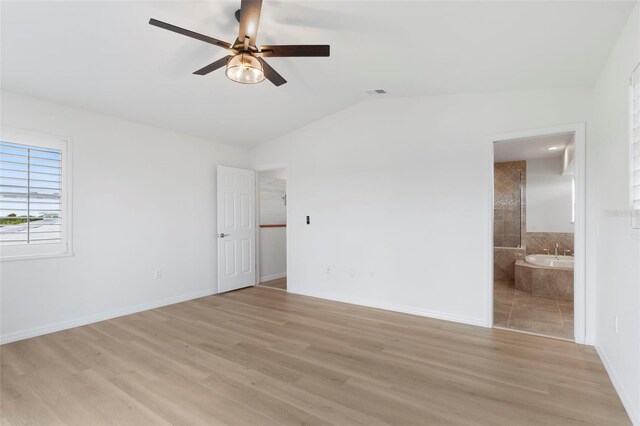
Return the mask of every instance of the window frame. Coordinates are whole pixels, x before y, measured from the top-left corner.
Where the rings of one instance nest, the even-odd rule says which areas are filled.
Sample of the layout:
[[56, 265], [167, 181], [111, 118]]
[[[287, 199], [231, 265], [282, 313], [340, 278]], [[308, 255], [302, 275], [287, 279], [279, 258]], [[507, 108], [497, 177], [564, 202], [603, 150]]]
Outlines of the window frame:
[[61, 230], [61, 242], [46, 244], [21, 244], [0, 246], [0, 262], [20, 260], [39, 259], [57, 257], [73, 256], [72, 243], [72, 226], [73, 222], [72, 215], [72, 143], [70, 139], [46, 134], [2, 126], [0, 130], [0, 137], [2, 141], [30, 146], [61, 150]]

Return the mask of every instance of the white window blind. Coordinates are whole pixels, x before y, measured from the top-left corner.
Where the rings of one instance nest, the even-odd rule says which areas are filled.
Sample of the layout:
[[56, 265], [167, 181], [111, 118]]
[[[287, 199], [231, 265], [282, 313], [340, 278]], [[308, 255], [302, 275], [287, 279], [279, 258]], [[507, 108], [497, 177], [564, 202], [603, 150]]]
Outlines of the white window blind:
[[631, 195], [632, 221], [632, 226], [636, 228], [640, 228], [640, 65], [632, 72], [631, 81], [631, 149], [630, 189]]
[[3, 129], [0, 139], [0, 253], [3, 260], [15, 258], [35, 257], [64, 254], [68, 252], [68, 231], [69, 221], [67, 216], [66, 153], [66, 142], [39, 136], [31, 138], [24, 135], [14, 137]]

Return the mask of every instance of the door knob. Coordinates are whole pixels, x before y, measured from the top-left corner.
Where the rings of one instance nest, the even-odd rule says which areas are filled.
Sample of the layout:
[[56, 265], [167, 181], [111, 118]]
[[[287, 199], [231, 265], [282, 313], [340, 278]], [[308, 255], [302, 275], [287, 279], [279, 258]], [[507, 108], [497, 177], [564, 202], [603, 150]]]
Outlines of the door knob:
[[231, 235], [229, 234], [220, 233], [218, 236], [221, 238], [226, 238], [224, 237]]

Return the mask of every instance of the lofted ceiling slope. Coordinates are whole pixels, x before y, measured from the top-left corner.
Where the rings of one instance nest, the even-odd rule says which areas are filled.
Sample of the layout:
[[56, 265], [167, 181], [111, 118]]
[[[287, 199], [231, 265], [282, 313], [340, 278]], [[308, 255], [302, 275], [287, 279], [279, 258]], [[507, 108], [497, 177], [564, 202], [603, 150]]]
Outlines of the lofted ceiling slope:
[[264, 0], [258, 40], [260, 44], [331, 44], [331, 58], [268, 58], [268, 62], [289, 81], [279, 88], [265, 82], [254, 86], [236, 84], [225, 78], [223, 69], [203, 77], [191, 73], [225, 54], [222, 49], [147, 25], [150, 17], [232, 42], [238, 30], [234, 15], [240, 1], [2, 1], [1, 6], [1, 81], [3, 89], [223, 142], [255, 146], [368, 98], [365, 90], [386, 88], [388, 97], [456, 93], [593, 86], [634, 2], [596, 1], [470, 1], [437, 2], [433, 1], [292, 1]]

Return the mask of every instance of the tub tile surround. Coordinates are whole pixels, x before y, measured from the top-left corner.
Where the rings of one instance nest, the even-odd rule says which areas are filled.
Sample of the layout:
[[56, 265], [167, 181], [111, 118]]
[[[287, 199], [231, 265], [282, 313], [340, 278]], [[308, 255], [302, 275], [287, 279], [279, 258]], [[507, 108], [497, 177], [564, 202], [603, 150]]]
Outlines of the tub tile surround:
[[518, 171], [521, 171], [522, 181], [522, 189], [526, 184], [526, 161], [516, 161], [512, 162], [506, 162], [494, 163], [494, 247], [517, 247], [521, 245], [521, 235], [524, 235], [526, 228], [526, 218], [525, 211], [526, 203], [524, 190], [520, 195], [520, 183], [518, 177]]
[[574, 252], [574, 233], [568, 233], [536, 232], [526, 232], [523, 237], [523, 244], [526, 248], [527, 254], [545, 254], [544, 249], [549, 249], [549, 254], [554, 254], [555, 244], [559, 244], [558, 252], [561, 256], [564, 250], [566, 249], [571, 251], [572, 256]]
[[573, 269], [542, 267], [530, 264], [523, 260], [518, 260], [515, 264], [515, 289], [525, 292], [530, 293], [535, 296], [565, 300], [573, 300]]
[[573, 340], [574, 336], [574, 324], [573, 301], [554, 298], [541, 297], [516, 289], [513, 281], [495, 280], [494, 285], [494, 325], [497, 327], [511, 329]]
[[496, 247], [494, 250], [494, 279], [511, 281], [515, 280], [515, 265], [516, 261], [523, 258], [526, 253], [524, 248]]
[[534, 254], [546, 254], [545, 249], [549, 249], [549, 254], [554, 254], [555, 243], [559, 244], [558, 252], [561, 256], [566, 248], [570, 250], [572, 256], [574, 248], [573, 239], [573, 234], [569, 233], [536, 233], [526, 232], [524, 236], [523, 246], [518, 248], [496, 246], [494, 249], [494, 279], [511, 281], [515, 280], [515, 265], [517, 260], [522, 260], [525, 255]]

